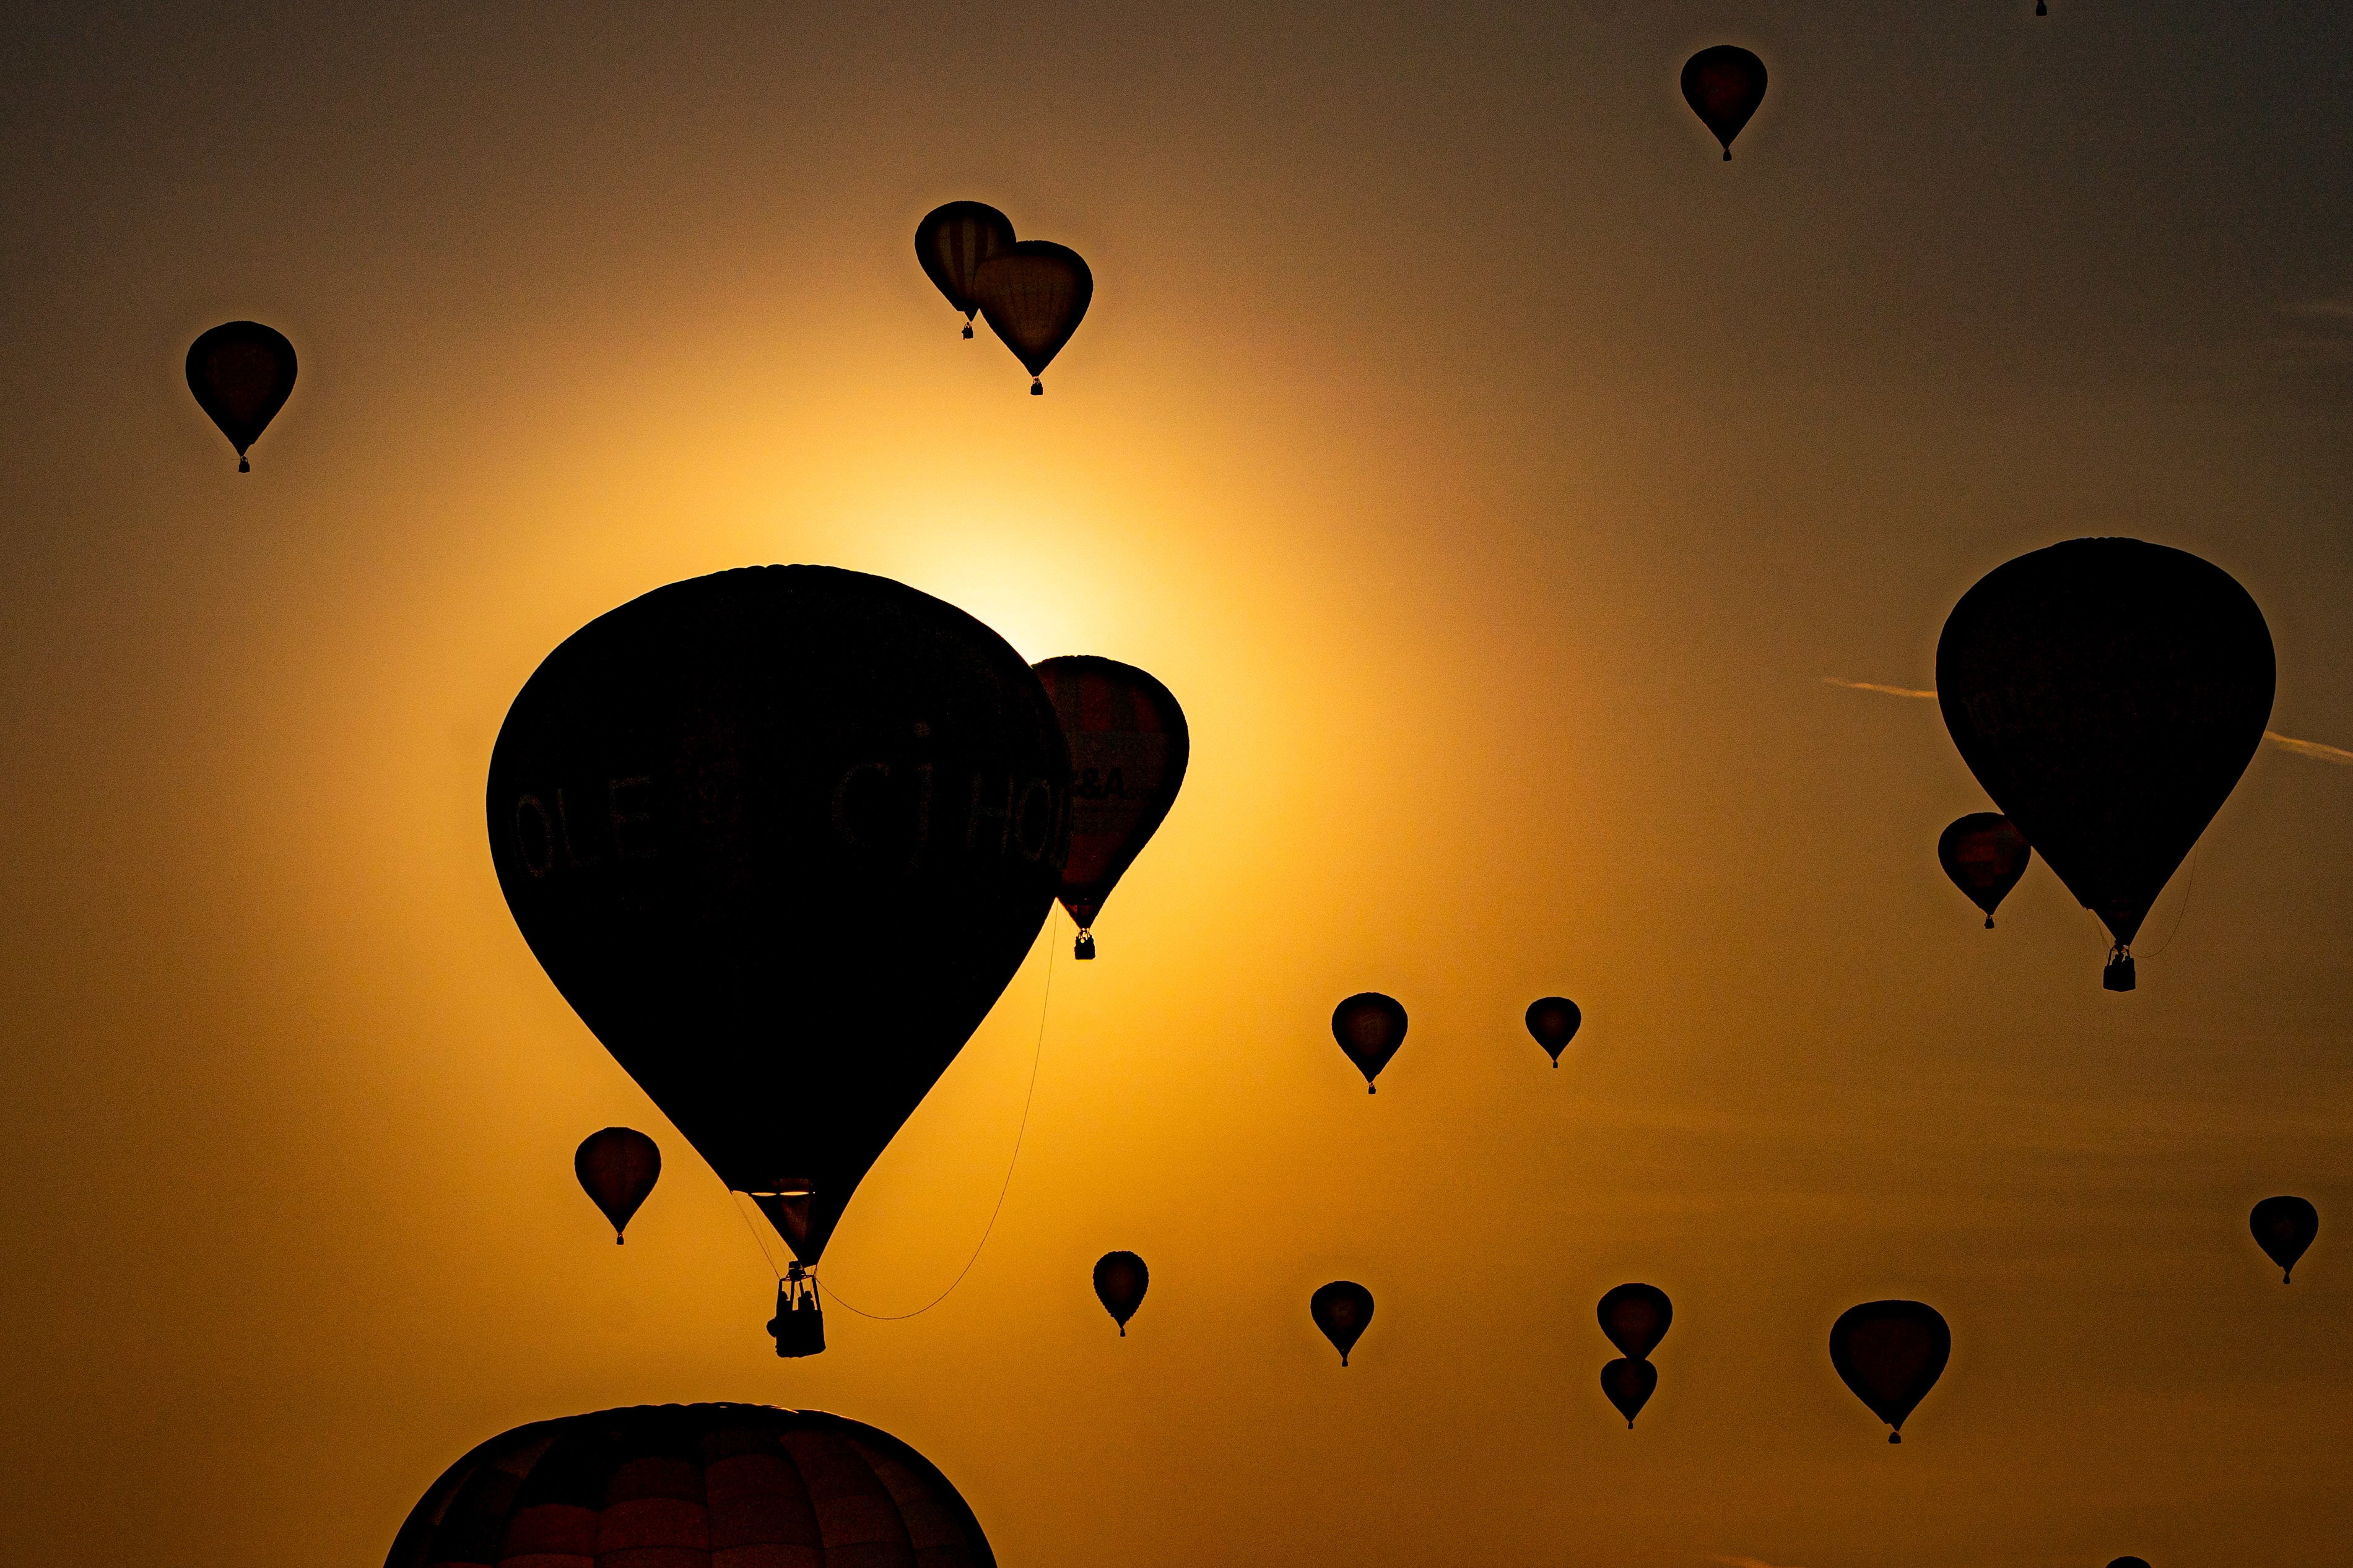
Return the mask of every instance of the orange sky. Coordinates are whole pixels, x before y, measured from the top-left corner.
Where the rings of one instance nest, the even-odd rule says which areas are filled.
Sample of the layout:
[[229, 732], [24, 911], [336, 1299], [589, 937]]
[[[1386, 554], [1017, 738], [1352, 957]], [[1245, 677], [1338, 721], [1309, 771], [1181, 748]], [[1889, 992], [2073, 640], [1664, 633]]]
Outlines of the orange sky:
[[[726, 1397], [836, 1410], [905, 1436], [960, 1486], [1007, 1564], [1764, 1563], [1785, 1568], [2334, 1562], [2353, 1502], [2353, 1121], [2346, 929], [2353, 769], [2266, 746], [2148, 923], [2137, 994], [2100, 992], [2104, 936], [2039, 865], [1987, 931], [1933, 862], [1943, 824], [1985, 804], [1928, 703], [1824, 683], [1928, 687], [1943, 615], [1992, 565], [2063, 537], [2120, 531], [2199, 552], [2246, 584], [2279, 648], [2276, 731], [2352, 748], [2353, 26], [2324, 8], [2075, 0], [1717, 8], [1671, 2], [1571, 7], [686, 7], [31, 9], [0, 51], [9, 462], [0, 468], [0, 1323], [13, 1355], [0, 1488], [25, 1562], [372, 1564], [438, 1470], [499, 1428], [610, 1404]], [[774, 1285], [727, 1195], [556, 996], [507, 918], [482, 837], [481, 778], [504, 708], [540, 658], [584, 621], [662, 582], [768, 560], [824, 562], [893, 576], [979, 615], [1029, 657], [1098, 652], [1154, 670], [1187, 708], [1194, 765], [1176, 812], [1108, 906], [1095, 964], [1039, 950], [864, 1186], [825, 1260], [828, 1284], [872, 1311], [919, 1306], [960, 1268], [997, 1199], [1045, 1011], [1036, 1104], [1003, 1217], [958, 1293], [912, 1322], [830, 1318], [825, 1356], [783, 1363], [760, 1331]], [[988, 332], [966, 344], [911, 255], [923, 211], [983, 198], [1093, 264], [1095, 306], [1037, 398]], [[1827, 1364], [1838, 1311], [1883, 1295], [1930, 1300], [1954, 1325], [1953, 1364], [1894, 1447]], [[179, 381], [195, 331], [244, 315], [289, 332], [302, 379], [243, 478]], [[1601, 1400], [1596, 1298], [1631, 1279], [1674, 1297], [1657, 1394], [1630, 1435]], [[662, 1141], [666, 1177], [617, 1251], [570, 1173], [578, 1138], [614, 1121]], [[1681, 59], [1718, 40], [1762, 53], [1774, 87], [1728, 166], [1673, 91]], [[1363, 988], [1401, 998], [1413, 1031], [1371, 1099], [1328, 1037], [1332, 1003]], [[2319, 1204], [2321, 1240], [2285, 1289], [2246, 1237], [2247, 1207], [2274, 1191]], [[1345, 1373], [1306, 1321], [1307, 1293], [1345, 1276], [1380, 1303]], [[1109, 1247], [1148, 1258], [1152, 1293], [1122, 1342], [1087, 1285]], [[1556, 1074], [1518, 1020], [1556, 990], [1588, 1019]]]

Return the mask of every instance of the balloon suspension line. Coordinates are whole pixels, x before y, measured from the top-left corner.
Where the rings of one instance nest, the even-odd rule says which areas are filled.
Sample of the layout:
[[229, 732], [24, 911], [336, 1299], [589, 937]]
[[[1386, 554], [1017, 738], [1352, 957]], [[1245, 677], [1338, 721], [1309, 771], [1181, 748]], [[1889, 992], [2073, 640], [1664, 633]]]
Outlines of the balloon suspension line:
[[2195, 877], [2201, 845], [2193, 847], [2183, 897], [2177, 910], [2176, 919], [2164, 942], [2153, 949], [2142, 952], [2137, 955], [2144, 959], [2151, 958], [2162, 953], [2170, 945], [2181, 928], [2189, 901], [2194, 894]]
[[881, 1314], [866, 1311], [846, 1301], [831, 1286], [819, 1282], [819, 1287], [837, 1305], [860, 1317], [881, 1321], [904, 1321], [930, 1311], [954, 1292], [976, 1265], [1005, 1205], [1030, 1117], [1042, 1055], [1042, 1046], [1048, 1021], [1051, 984], [1058, 935], [1048, 938], [1048, 961], [1037, 1038], [1033, 1052], [1032, 1071], [1017, 1138], [997, 1203], [972, 1255], [952, 1282], [925, 1306], [905, 1313]]
[[776, 1261], [769, 1249], [767, 1242], [744, 1209], [741, 1194], [730, 1190], [731, 1202], [751, 1235], [764, 1259], [781, 1284], [785, 1278], [785, 1270]]

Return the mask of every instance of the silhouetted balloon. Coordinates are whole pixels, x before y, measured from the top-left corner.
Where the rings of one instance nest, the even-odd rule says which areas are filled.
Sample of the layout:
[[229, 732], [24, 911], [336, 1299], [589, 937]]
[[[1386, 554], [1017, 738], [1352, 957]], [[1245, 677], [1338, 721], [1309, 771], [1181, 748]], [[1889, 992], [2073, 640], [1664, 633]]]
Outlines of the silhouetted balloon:
[[1645, 1361], [1666, 1334], [1673, 1315], [1671, 1301], [1664, 1292], [1651, 1285], [1629, 1283], [1611, 1289], [1599, 1302], [1598, 1316], [1604, 1333], [1623, 1356], [1637, 1362]]
[[2293, 1267], [2304, 1255], [2317, 1235], [2318, 1216], [2315, 1205], [2301, 1197], [2284, 1195], [2266, 1198], [2256, 1205], [2251, 1214], [2251, 1231], [2264, 1253], [2283, 1269], [2283, 1283], [2290, 1282]]
[[1376, 1091], [1372, 1082], [1401, 1046], [1409, 1026], [1406, 1011], [1393, 999], [1382, 994], [1367, 992], [1350, 996], [1338, 1005], [1332, 1018], [1333, 1033], [1342, 1050], [1366, 1078], [1369, 1094]]
[[892, 581], [829, 568], [795, 565], [728, 572], [662, 587], [596, 619], [550, 654], [519, 693], [495, 744], [486, 791], [492, 863], [522, 935], [581, 1017], [730, 1187], [751, 1194], [802, 1262], [816, 1264], [860, 1179], [995, 1002], [1033, 942], [1059, 886], [1066, 846], [1068, 755], [1050, 702], [1029, 667], [999, 637], [959, 609]]
[[237, 451], [240, 472], [250, 471], [247, 454], [287, 401], [297, 376], [297, 357], [287, 337], [259, 321], [238, 321], [220, 324], [203, 332], [191, 345], [185, 360], [185, 377], [195, 399]]
[[1731, 144], [1759, 107], [1767, 89], [1767, 74], [1763, 61], [1752, 52], [1736, 46], [1721, 45], [1702, 50], [1688, 60], [1681, 75], [1682, 91], [1691, 108], [1723, 145], [1725, 161], [1731, 160]]
[[413, 1508], [393, 1542], [385, 1568], [460, 1568], [464, 1565], [627, 1563], [677, 1565], [714, 1562], [777, 1568], [824, 1562], [930, 1568], [994, 1568], [995, 1559], [978, 1521], [953, 1485], [920, 1453], [885, 1432], [839, 1416], [740, 1403], [621, 1408], [533, 1423], [482, 1443], [443, 1473]]
[[1144, 1260], [1132, 1251], [1117, 1250], [1105, 1254], [1093, 1268], [1093, 1284], [1098, 1299], [1118, 1324], [1123, 1338], [1125, 1325], [1137, 1310], [1148, 1289], [1149, 1274]]
[[1344, 1368], [1348, 1364], [1348, 1354], [1363, 1334], [1373, 1315], [1375, 1303], [1371, 1293], [1362, 1286], [1349, 1281], [1335, 1281], [1318, 1289], [1311, 1297], [1311, 1314], [1317, 1326], [1339, 1352]]
[[1121, 877], [1165, 819], [1181, 785], [1189, 760], [1189, 732], [1182, 710], [1164, 684], [1135, 667], [1095, 656], [1062, 656], [1033, 666], [1055, 707], [1071, 758], [1071, 844], [1059, 897], [1080, 929], [1075, 955], [1087, 960], [1095, 955], [1091, 925]]
[[1936, 664], [1939, 705], [1958, 751], [1981, 784], [2072, 893], [2103, 920], [2116, 942], [2104, 984], [2115, 991], [2133, 988], [2130, 944], [2159, 892], [2236, 784], [2262, 739], [2272, 704], [2276, 672], [2272, 641], [2261, 610], [2231, 575], [2193, 554], [2126, 538], [2073, 540], [2021, 556], [1990, 572], [1958, 600], [1940, 636]]
[[617, 1245], [622, 1244], [625, 1226], [658, 1183], [661, 1160], [655, 1141], [641, 1132], [625, 1127], [608, 1127], [586, 1138], [575, 1152], [575, 1167], [580, 1184], [615, 1228]]
[[1616, 1359], [1605, 1364], [1600, 1375], [1601, 1386], [1610, 1402], [1626, 1419], [1629, 1429], [1632, 1428], [1635, 1417], [1655, 1390], [1658, 1379], [1656, 1369], [1645, 1360], [1638, 1358]]
[[920, 222], [915, 236], [915, 248], [923, 269], [952, 306], [967, 319], [962, 334], [966, 340], [974, 336], [970, 321], [980, 304], [973, 290], [974, 277], [982, 262], [1016, 244], [1013, 226], [1006, 215], [992, 206], [977, 202], [957, 201], [935, 208]]
[[1532, 1036], [1551, 1058], [1553, 1067], [1556, 1069], [1560, 1054], [1571, 1041], [1581, 1025], [1581, 1011], [1572, 1000], [1556, 996], [1546, 996], [1531, 1004], [1525, 1013], [1525, 1026]]
[[1902, 1423], [1936, 1384], [1949, 1359], [1952, 1340], [1947, 1321], [1933, 1308], [1914, 1300], [1882, 1300], [1853, 1307], [1841, 1316], [1831, 1333], [1830, 1351], [1834, 1368], [1849, 1387], [1873, 1412], [1893, 1427], [1889, 1442], [1899, 1443]]
[[[2128, 1556], [2113, 1560], [2106, 1568], [2151, 1568], [2147, 1561], [2137, 1556]], [[2038, 15], [2045, 14], [2038, 5]]]
[[1076, 331], [1090, 305], [1094, 286], [1090, 268], [1077, 253], [1052, 242], [1022, 240], [981, 264], [975, 274], [974, 291], [987, 322], [1033, 376], [1032, 395], [1042, 395], [1041, 374]]
[[1986, 929], [1994, 929], [1993, 911], [2024, 875], [2032, 856], [2026, 838], [2008, 818], [1996, 813], [1968, 813], [1949, 825], [1940, 837], [1937, 847], [1938, 859], [1949, 879], [1986, 913]]

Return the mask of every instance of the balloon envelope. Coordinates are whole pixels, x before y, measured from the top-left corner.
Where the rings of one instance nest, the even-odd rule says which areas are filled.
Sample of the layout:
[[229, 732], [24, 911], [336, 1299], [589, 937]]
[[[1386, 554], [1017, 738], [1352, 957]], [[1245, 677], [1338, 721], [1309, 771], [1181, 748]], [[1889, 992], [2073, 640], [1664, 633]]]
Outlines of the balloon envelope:
[[1830, 1342], [1831, 1358], [1840, 1376], [1862, 1401], [1894, 1429], [1889, 1441], [1896, 1442], [1905, 1419], [1936, 1384], [1949, 1359], [1952, 1340], [1947, 1323], [1935, 1309], [1915, 1300], [1883, 1300], [1859, 1305], [1843, 1313], [1833, 1327]]
[[[1089, 267], [1076, 252], [1049, 241], [1024, 241], [1014, 244], [983, 263], [975, 272], [974, 293], [989, 325], [1036, 379], [1080, 326], [1091, 301], [1094, 285]], [[1042, 390], [1033, 379], [1033, 391]]]
[[1119, 1325], [1123, 1338], [1125, 1325], [1137, 1310], [1148, 1289], [1149, 1274], [1144, 1260], [1133, 1252], [1118, 1250], [1105, 1254], [1093, 1268], [1093, 1285], [1099, 1300]]
[[1992, 929], [1994, 910], [2022, 877], [2031, 863], [2031, 852], [2025, 837], [2005, 816], [1983, 812], [1966, 815], [1949, 825], [1938, 838], [1938, 859], [1949, 879], [1985, 913], [1987, 929]]
[[1083, 934], [1091, 926], [1118, 881], [1166, 817], [1182, 783], [1189, 758], [1189, 732], [1182, 710], [1163, 683], [1135, 667], [1092, 656], [1063, 656], [1033, 667], [1055, 708], [1071, 759], [1070, 847], [1060, 891], [1060, 900]]
[[262, 323], [237, 320], [205, 331], [191, 345], [185, 360], [185, 379], [195, 400], [232, 445], [240, 458], [240, 472], [249, 468], [246, 455], [287, 401], [297, 376], [297, 361], [292, 344], [283, 334]]
[[486, 793], [493, 865], [517, 925], [557, 986], [608, 1049], [731, 1188], [751, 1194], [800, 1259], [815, 1264], [865, 1172], [960, 1049], [1022, 961], [1059, 888], [1066, 838], [1067, 753], [1050, 702], [1025, 662], [993, 632], [956, 608], [884, 578], [797, 565], [723, 573], [660, 588], [596, 620], [552, 652], [517, 696], [494, 748]]
[[1530, 1034], [1548, 1055], [1556, 1068], [1560, 1054], [1571, 1041], [1581, 1025], [1581, 1012], [1575, 1002], [1563, 997], [1546, 996], [1530, 1005], [1525, 1016], [1525, 1025]]
[[1688, 60], [1681, 75], [1681, 88], [1688, 104], [1723, 146], [1725, 159], [1729, 162], [1731, 144], [1759, 107], [1767, 89], [1767, 74], [1763, 61], [1748, 49], [1722, 44], [1698, 52]]
[[1962, 595], [1942, 630], [1936, 661], [1940, 708], [1957, 749], [1978, 782], [2074, 896], [2105, 922], [2122, 955], [2162, 889], [2232, 789], [2261, 741], [2272, 705], [2276, 671], [2272, 640], [2260, 609], [2235, 579], [2196, 555], [2130, 539], [2072, 540], [1998, 566]]
[[959, 200], [935, 208], [920, 221], [915, 237], [915, 247], [921, 268], [952, 306], [969, 321], [980, 306], [973, 289], [974, 277], [982, 262], [1016, 244], [1012, 223], [1003, 213], [987, 204]]
[[[2150, 1564], [2145, 1560], [2133, 1555], [2112, 1560], [2106, 1568], [2150, 1568]], [[2038, 9], [2038, 15], [2042, 13]]]
[[1629, 1283], [1611, 1289], [1599, 1301], [1598, 1314], [1604, 1333], [1623, 1356], [1637, 1362], [1645, 1360], [1663, 1338], [1672, 1321], [1672, 1303], [1664, 1292], [1650, 1285]]
[[1616, 1359], [1605, 1364], [1600, 1376], [1601, 1385], [1607, 1397], [1626, 1419], [1629, 1429], [1632, 1427], [1636, 1416], [1655, 1390], [1658, 1379], [1656, 1369], [1647, 1361], [1638, 1358]]
[[469, 1568], [487, 1564], [727, 1563], [774, 1565], [849, 1563], [947, 1568], [995, 1568], [992, 1551], [971, 1509], [940, 1471], [913, 1448], [875, 1427], [827, 1414], [732, 1403], [617, 1409], [528, 1424], [483, 1443], [445, 1471], [414, 1507], [394, 1540], [385, 1568]]
[[2250, 1221], [2252, 1233], [2265, 1254], [2283, 1269], [2283, 1281], [2289, 1282], [2293, 1268], [2316, 1237], [2318, 1220], [2316, 1209], [2309, 1201], [2297, 1196], [2284, 1195], [2266, 1198], [2254, 1205]]
[[1341, 1048], [1364, 1075], [1371, 1093], [1374, 1079], [1399, 1048], [1407, 1032], [1408, 1021], [1405, 1010], [1394, 999], [1378, 993], [1362, 993], [1345, 999], [1335, 1009], [1332, 1023], [1333, 1033]]
[[637, 1130], [610, 1126], [585, 1139], [575, 1152], [575, 1169], [581, 1185], [614, 1227], [616, 1243], [620, 1244], [627, 1225], [656, 1184], [660, 1170], [659, 1150], [653, 1140]]
[[1315, 1290], [1311, 1299], [1311, 1315], [1315, 1324], [1339, 1352], [1344, 1367], [1348, 1364], [1348, 1354], [1366, 1329], [1374, 1310], [1374, 1300], [1370, 1292], [1359, 1284], [1345, 1280], [1328, 1283]]

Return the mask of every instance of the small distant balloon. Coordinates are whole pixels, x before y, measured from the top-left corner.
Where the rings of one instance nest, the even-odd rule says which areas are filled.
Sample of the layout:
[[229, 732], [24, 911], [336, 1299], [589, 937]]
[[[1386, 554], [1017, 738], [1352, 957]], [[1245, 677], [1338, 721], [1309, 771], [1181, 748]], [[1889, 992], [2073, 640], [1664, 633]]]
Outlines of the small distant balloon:
[[[2126, 1556], [2113, 1560], [2106, 1568], [2150, 1568], [2150, 1564], [2144, 1559], [2135, 1556]], [[2038, 5], [2038, 15], [2045, 14]]]
[[190, 347], [185, 361], [185, 379], [198, 405], [231, 443], [239, 457], [238, 472], [251, 471], [247, 454], [287, 401], [297, 375], [297, 354], [287, 338], [273, 328], [251, 321], [235, 321], [213, 327], [200, 335]]
[[1664, 1292], [1648, 1284], [1628, 1283], [1610, 1289], [1599, 1302], [1598, 1315], [1604, 1333], [1625, 1358], [1637, 1362], [1644, 1361], [1662, 1340], [1672, 1320], [1672, 1303]]
[[1525, 1025], [1530, 1034], [1551, 1058], [1554, 1068], [1557, 1068], [1560, 1055], [1576, 1035], [1581, 1024], [1581, 1013], [1577, 1004], [1564, 997], [1546, 996], [1530, 1005], [1525, 1015]]
[[2251, 1214], [2251, 1232], [2265, 1254], [2283, 1269], [2283, 1282], [2288, 1284], [2294, 1265], [2303, 1257], [2317, 1235], [2318, 1218], [2316, 1209], [2308, 1200], [2290, 1195], [2268, 1197], [2256, 1205]]
[[1042, 373], [1077, 330], [1087, 311], [1094, 289], [1091, 268], [1075, 251], [1048, 241], [1021, 241], [1006, 247], [980, 265], [974, 274], [973, 292], [987, 322], [1033, 376], [1032, 395], [1042, 395]]
[[2005, 816], [1981, 812], [1965, 815], [1948, 826], [1940, 837], [1936, 854], [1947, 876], [1986, 915], [1985, 929], [1994, 929], [1994, 910], [2026, 872], [2032, 853], [2023, 835]]
[[1125, 1336], [1125, 1325], [1137, 1310], [1148, 1289], [1149, 1274], [1144, 1260], [1132, 1251], [1115, 1250], [1105, 1254], [1093, 1268], [1093, 1286], [1100, 1301], [1119, 1325], [1121, 1338]]
[[1345, 1280], [1331, 1282], [1315, 1290], [1311, 1299], [1311, 1315], [1319, 1329], [1339, 1352], [1344, 1368], [1348, 1364], [1348, 1356], [1369, 1323], [1375, 1305], [1371, 1293], [1359, 1284]]
[[655, 1141], [641, 1132], [626, 1127], [609, 1127], [590, 1135], [575, 1150], [575, 1167], [580, 1184], [614, 1227], [616, 1245], [622, 1245], [625, 1227], [656, 1185], [660, 1172], [660, 1154]]
[[1350, 996], [1338, 1005], [1332, 1018], [1333, 1033], [1341, 1048], [1366, 1078], [1368, 1094], [1377, 1092], [1373, 1082], [1402, 1044], [1409, 1025], [1406, 1011], [1398, 1003], [1385, 994], [1368, 992]]
[[923, 269], [954, 308], [965, 316], [964, 339], [974, 337], [970, 321], [980, 307], [973, 289], [974, 277], [982, 263], [1016, 244], [1013, 225], [1002, 211], [980, 202], [956, 201], [936, 207], [921, 220], [915, 237], [915, 248]]
[[1759, 57], [1738, 46], [1720, 45], [1698, 52], [1684, 65], [1681, 79], [1682, 92], [1694, 111], [1723, 145], [1725, 161], [1731, 161], [1731, 144], [1759, 107], [1767, 89], [1767, 72]]
[[1061, 656], [1033, 666], [1057, 711], [1071, 754], [1071, 844], [1059, 897], [1079, 929], [1074, 955], [1082, 960], [1095, 956], [1092, 925], [1121, 878], [1165, 820], [1181, 786], [1189, 759], [1189, 731], [1183, 710], [1166, 687], [1141, 668], [1096, 656]]
[[1952, 1342], [1948, 1324], [1934, 1308], [1914, 1300], [1882, 1300], [1856, 1306], [1841, 1316], [1831, 1333], [1830, 1352], [1835, 1370], [1858, 1398], [1892, 1427], [1889, 1442], [1900, 1443], [1900, 1428], [1907, 1416], [1936, 1383], [1949, 1358]]
[[1636, 1416], [1654, 1392], [1658, 1382], [1658, 1372], [1648, 1361], [1637, 1358], [1616, 1359], [1605, 1364], [1600, 1375], [1601, 1385], [1607, 1397], [1625, 1418], [1630, 1431]]

